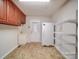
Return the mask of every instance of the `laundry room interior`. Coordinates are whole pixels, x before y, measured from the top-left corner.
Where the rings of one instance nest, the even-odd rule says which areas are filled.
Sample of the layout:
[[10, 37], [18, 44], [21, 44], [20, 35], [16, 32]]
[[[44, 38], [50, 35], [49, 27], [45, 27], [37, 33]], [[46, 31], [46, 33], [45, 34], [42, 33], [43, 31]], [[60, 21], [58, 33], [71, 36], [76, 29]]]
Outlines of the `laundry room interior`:
[[78, 0], [0, 0], [0, 59], [78, 59]]

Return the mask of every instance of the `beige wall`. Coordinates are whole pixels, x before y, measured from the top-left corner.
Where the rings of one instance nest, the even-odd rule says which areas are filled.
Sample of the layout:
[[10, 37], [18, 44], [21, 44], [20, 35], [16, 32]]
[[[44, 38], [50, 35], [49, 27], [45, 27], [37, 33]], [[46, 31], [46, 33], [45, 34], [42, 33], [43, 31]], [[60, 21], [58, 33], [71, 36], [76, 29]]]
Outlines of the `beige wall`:
[[17, 36], [18, 32], [17, 27], [5, 25], [0, 25], [0, 59], [2, 59], [4, 57], [14, 49], [18, 46], [17, 41], [18, 37]]
[[52, 20], [53, 22], [57, 22], [62, 20], [75, 19], [76, 19], [76, 10], [79, 8], [77, 7], [78, 3], [77, 0], [70, 0], [67, 4], [57, 11], [56, 14], [55, 13], [52, 17]]

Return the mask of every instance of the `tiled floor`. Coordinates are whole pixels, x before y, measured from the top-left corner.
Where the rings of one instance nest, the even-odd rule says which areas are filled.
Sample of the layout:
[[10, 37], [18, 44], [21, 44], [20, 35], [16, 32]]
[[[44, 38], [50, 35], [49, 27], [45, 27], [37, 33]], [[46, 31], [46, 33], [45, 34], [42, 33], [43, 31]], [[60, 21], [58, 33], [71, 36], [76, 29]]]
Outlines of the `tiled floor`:
[[57, 50], [53, 47], [44, 47], [40, 45], [42, 44], [36, 43], [29, 43], [25, 45], [15, 49], [14, 51], [4, 58], [5, 59], [66, 59], [63, 57], [62, 56], [59, 52], [58, 54]]

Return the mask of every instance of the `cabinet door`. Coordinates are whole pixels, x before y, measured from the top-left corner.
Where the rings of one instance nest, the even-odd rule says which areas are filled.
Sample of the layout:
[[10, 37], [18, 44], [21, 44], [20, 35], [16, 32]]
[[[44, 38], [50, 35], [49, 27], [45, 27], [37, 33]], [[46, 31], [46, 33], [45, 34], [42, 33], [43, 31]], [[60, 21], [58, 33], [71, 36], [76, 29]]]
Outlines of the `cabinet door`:
[[26, 18], [25, 14], [21, 12], [20, 15], [21, 13], [21, 23], [24, 24], [26, 23]]
[[0, 23], [4, 23], [6, 20], [6, 0], [0, 0]]
[[8, 24], [17, 25], [15, 26], [20, 25], [21, 25], [20, 17], [19, 14], [20, 16], [19, 12], [19, 11], [15, 4], [11, 1], [7, 1], [7, 20]]
[[23, 13], [22, 15], [22, 24], [25, 24], [26, 22], [26, 17]]
[[19, 10], [16, 6], [15, 8], [15, 20], [16, 18], [17, 25], [21, 25], [21, 18]]
[[10, 1], [7, 1], [7, 24], [16, 25], [17, 23], [15, 22], [17, 22], [15, 18], [15, 8], [14, 4]]
[[20, 16], [21, 24], [22, 24], [23, 19], [22, 15], [23, 17], [21, 10], [20, 12]]
[[3, 0], [3, 19], [5, 19], [6, 21], [7, 17], [7, 0]]
[[25, 19], [26, 21], [26, 16], [25, 15], [22, 11], [18, 9], [19, 11], [18, 10], [19, 15], [19, 19], [21, 22], [21, 24], [25, 24], [26, 23]]
[[3, 17], [3, 2], [4, 1], [0, 0], [0, 19], [4, 18]]

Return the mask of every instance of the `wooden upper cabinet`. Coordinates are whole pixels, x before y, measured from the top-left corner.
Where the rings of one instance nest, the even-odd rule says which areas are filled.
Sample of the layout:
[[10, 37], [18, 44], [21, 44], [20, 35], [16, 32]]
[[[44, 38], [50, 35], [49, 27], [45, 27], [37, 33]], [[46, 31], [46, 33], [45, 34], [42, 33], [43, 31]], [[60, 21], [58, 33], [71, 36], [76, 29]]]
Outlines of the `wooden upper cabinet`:
[[25, 19], [26, 17], [22, 11], [16, 6], [12, 0], [0, 0], [0, 21], [1, 25], [2, 23], [10, 25], [19, 26], [22, 24], [25, 24], [24, 21], [25, 23]]
[[22, 24], [26, 24], [21, 22], [23, 21], [21, 20], [24, 20], [25, 23], [25, 20], [26, 17], [22, 11], [10, 0], [7, 0], [7, 20], [9, 24], [20, 26]]

